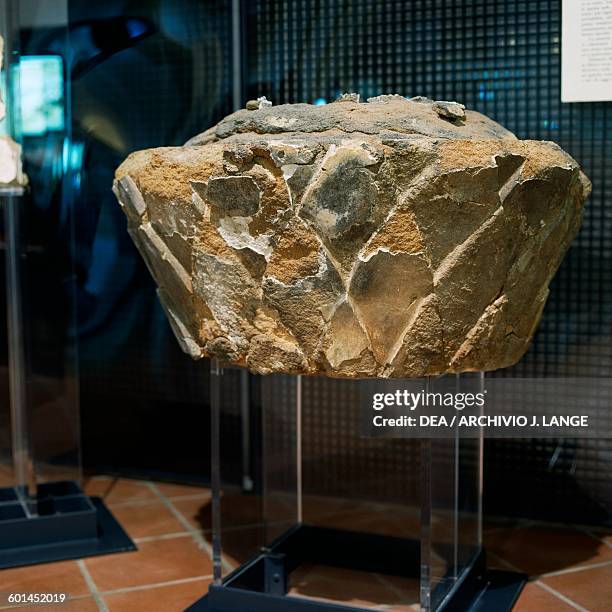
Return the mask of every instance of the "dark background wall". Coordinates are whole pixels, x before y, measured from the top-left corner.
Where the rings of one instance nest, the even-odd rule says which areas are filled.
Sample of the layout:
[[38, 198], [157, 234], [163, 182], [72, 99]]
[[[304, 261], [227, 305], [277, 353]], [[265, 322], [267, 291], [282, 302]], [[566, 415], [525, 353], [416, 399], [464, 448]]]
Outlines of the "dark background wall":
[[[245, 83], [249, 98], [265, 95], [276, 103], [333, 100], [342, 92], [359, 92], [363, 98], [387, 92], [457, 101], [486, 114], [516, 133], [519, 138], [554, 140], [578, 160], [593, 183], [593, 191], [586, 208], [583, 227], [551, 287], [551, 294], [538, 333], [528, 354], [516, 367], [492, 375], [532, 377], [547, 376], [609, 377], [612, 373], [612, 102], [565, 104], [560, 103], [561, 2], [556, 0], [415, 0], [411, 2], [354, 0], [330, 2], [256, 0], [247, 4], [245, 59]], [[582, 521], [606, 521], [612, 506], [612, 440], [498, 440], [485, 442], [485, 511]], [[337, 430], [334, 445], [342, 444], [343, 431]], [[344, 443], [349, 450], [354, 443], [345, 436]], [[603, 399], [612, 410], [612, 397]]]
[[70, 2], [71, 41], [76, 65], [84, 67], [72, 78], [73, 141], [84, 147], [81, 180], [76, 203], [79, 336], [81, 399], [86, 464], [97, 467], [135, 472], [178, 473], [195, 479], [208, 477], [207, 429], [207, 366], [190, 360], [179, 349], [156, 298], [154, 285], [126, 230], [125, 219], [110, 189], [115, 169], [131, 151], [154, 146], [180, 144], [230, 112], [230, 15], [228, 2], [188, 0], [174, 3], [166, 0], [91, 2], [75, 0]]
[[[84, 0], [68, 0], [69, 44], [63, 48], [71, 90], [71, 150], [76, 161], [73, 174], [76, 250], [61, 265], [74, 272], [78, 319], [75, 328], [56, 333], [78, 335], [84, 459], [88, 467], [185, 479], [208, 478], [207, 366], [190, 361], [177, 347], [155, 297], [153, 283], [125, 231], [125, 220], [110, 190], [114, 168], [133, 150], [155, 146], [180, 144], [232, 111], [232, 60], [240, 59], [242, 102], [264, 94], [276, 103], [330, 101], [343, 91], [355, 91], [366, 97], [387, 92], [455, 100], [495, 118], [522, 138], [555, 140], [583, 165], [594, 186], [580, 234], [551, 287], [551, 296], [531, 350], [519, 365], [498, 375], [510, 376], [610, 376], [612, 372], [612, 130], [611, 103], [560, 104], [560, 2], [556, 0], [412, 0], [253, 0], [242, 3], [241, 56], [233, 57], [231, 2], [222, 0], [116, 0], [94, 3]], [[485, 449], [485, 511], [599, 524], [610, 520], [612, 441], [487, 441]], [[357, 464], [361, 471], [387, 469], [409, 475], [413, 458], [396, 443], [373, 456], [330, 415], [322, 411], [313, 415], [307, 427], [320, 426], [326, 435], [311, 436], [310, 458], [343, 454], [349, 476]], [[40, 31], [28, 39], [30, 53], [59, 52]], [[323, 490], [327, 484], [313, 458], [308, 471]], [[54, 268], [48, 261], [38, 273], [51, 282]]]

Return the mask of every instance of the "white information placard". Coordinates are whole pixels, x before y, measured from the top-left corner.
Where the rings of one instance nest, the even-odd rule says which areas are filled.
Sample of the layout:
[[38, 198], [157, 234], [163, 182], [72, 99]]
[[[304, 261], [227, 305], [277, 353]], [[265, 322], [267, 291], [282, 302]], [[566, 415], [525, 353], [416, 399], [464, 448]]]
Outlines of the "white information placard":
[[612, 101], [612, 0], [562, 0], [562, 49], [561, 100], [567, 102]]

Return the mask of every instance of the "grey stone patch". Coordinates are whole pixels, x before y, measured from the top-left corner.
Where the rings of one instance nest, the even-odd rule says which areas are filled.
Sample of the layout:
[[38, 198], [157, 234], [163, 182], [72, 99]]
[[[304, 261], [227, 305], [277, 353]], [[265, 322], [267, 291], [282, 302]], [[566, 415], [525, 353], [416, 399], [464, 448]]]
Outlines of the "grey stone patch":
[[267, 100], [266, 96], [261, 96], [255, 100], [251, 100], [247, 101], [245, 108], [248, 110], [259, 110], [263, 108], [272, 106], [272, 101]]
[[267, 99], [266, 96], [262, 96], [257, 98], [257, 101], [259, 105], [259, 109], [272, 106], [272, 102]]
[[180, 262], [153, 228], [150, 223], [145, 223], [140, 226], [137, 229], [132, 235], [141, 251], [146, 252], [146, 259], [149, 263], [159, 284], [164, 287], [168, 284], [178, 280], [184, 291], [190, 293], [192, 289], [191, 277]]
[[331, 240], [336, 239], [356, 225], [364, 224], [369, 218], [378, 195], [378, 189], [371, 172], [362, 166], [360, 162], [354, 158], [348, 158], [332, 166], [326, 172], [321, 172], [308, 193], [304, 198], [299, 215], [312, 223], [319, 233], [324, 237]]
[[259, 188], [252, 177], [248, 176], [223, 176], [210, 178], [207, 184], [205, 195], [206, 200], [221, 213], [232, 216], [253, 216], [259, 211], [261, 192]]
[[203, 357], [204, 353], [202, 348], [193, 337], [187, 327], [183, 322], [170, 301], [166, 293], [162, 290], [158, 288], [157, 292], [158, 298], [169, 321], [172, 330], [182, 350], [193, 359], [199, 359]]
[[499, 188], [501, 189], [524, 163], [526, 158], [524, 156], [508, 153], [495, 155], [494, 160], [498, 168], [498, 178]]
[[395, 253], [380, 251], [367, 260], [357, 262], [349, 287], [349, 296], [358, 317], [364, 326], [370, 340], [373, 352], [379, 364], [387, 364], [397, 352], [398, 342], [402, 339], [406, 328], [420, 300], [430, 294], [433, 289], [433, 278], [427, 262], [421, 254]]
[[265, 256], [251, 249], [252, 248], [246, 248], [236, 249], [236, 254], [245, 268], [253, 278], [259, 281], [261, 280], [265, 271], [267, 263]]
[[522, 156], [509, 154], [496, 155], [494, 159], [498, 167], [498, 194], [501, 202], [504, 202], [509, 194], [518, 184], [520, 180], [521, 170], [526, 159]]
[[336, 308], [330, 318], [327, 343], [325, 350], [325, 357], [332, 368], [340, 368], [343, 363], [358, 360], [363, 352], [371, 348], [367, 335], [360, 324], [348, 302], [344, 299]]
[[302, 165], [312, 163], [321, 149], [320, 145], [313, 143], [306, 142], [302, 143], [299, 142], [291, 143], [279, 140], [266, 143], [266, 147], [269, 152], [272, 159], [276, 165], [280, 167], [287, 164], [295, 164]]
[[237, 351], [245, 350], [248, 344], [247, 335], [250, 328], [250, 313], [254, 313], [261, 300], [261, 288], [257, 282], [239, 261], [231, 261], [203, 251], [195, 251], [194, 256], [193, 293], [204, 301], [212, 313], [216, 322]]
[[360, 146], [363, 150], [367, 152], [368, 158], [364, 163], [365, 166], [369, 166], [380, 163], [384, 156], [381, 150], [376, 149], [373, 145], [367, 142], [362, 142]]
[[316, 171], [315, 165], [305, 165], [289, 164], [282, 167], [284, 177], [290, 192], [294, 208], [299, 204], [302, 197]]
[[419, 134], [435, 138], [468, 140], [493, 139], [515, 140], [515, 135], [485, 116], [473, 111], [468, 112], [464, 123], [450, 121], [434, 112], [431, 104], [400, 100], [391, 100], [384, 104], [329, 104], [321, 106], [306, 104], [280, 105], [262, 108], [256, 112], [241, 110], [225, 118], [214, 129], [216, 139], [226, 139], [233, 136], [247, 140], [245, 135], [249, 134], [251, 140], [261, 140], [260, 135], [290, 134], [301, 141], [307, 139], [319, 144], [324, 139], [338, 139], [338, 133], [373, 135], [378, 139], [381, 134], [392, 132], [396, 138], [408, 137]]
[[373, 97], [367, 98], [367, 103], [384, 103], [392, 101], [402, 101], [406, 102], [408, 100], [399, 94], [383, 94]]
[[507, 324], [505, 325], [508, 300], [507, 296], [503, 294], [489, 304], [474, 325], [466, 334], [465, 340], [450, 359], [450, 367], [459, 368], [466, 365], [475, 369], [480, 369], [482, 357], [486, 358], [486, 349], [484, 355], [480, 347], [487, 346], [492, 339], [501, 346], [505, 345], [511, 355], [515, 349], [514, 344], [525, 344], [526, 339], [516, 336], [512, 333], [506, 333]]
[[236, 165], [230, 162], [226, 161], [223, 162], [223, 170], [229, 174], [237, 174], [240, 170], [240, 168]]
[[359, 103], [360, 101], [360, 94], [358, 93], [351, 92], [349, 93], [343, 93], [334, 101], [337, 102], [354, 102]]
[[290, 285], [286, 285], [271, 277], [264, 276], [262, 285], [263, 291], [263, 303], [278, 313], [278, 318], [296, 339], [307, 358], [315, 359], [320, 348], [320, 339], [324, 329], [326, 320], [324, 313], [333, 312], [335, 305], [345, 294], [345, 288], [339, 275], [327, 257], [325, 257], [324, 266], [316, 276], [306, 277]]
[[412, 102], [433, 104], [433, 100], [424, 96], [414, 96], [408, 99], [408, 100]]
[[251, 217], [235, 216], [226, 216], [217, 219], [218, 224], [216, 225], [218, 233], [223, 239], [227, 245], [236, 250], [249, 249], [265, 257], [269, 257], [271, 253], [270, 239], [270, 235], [265, 233], [259, 233], [252, 235], [250, 229]]
[[[525, 227], [521, 216], [507, 213], [501, 206], [483, 225], [449, 255], [435, 271], [434, 280], [435, 292], [438, 297], [440, 315], [445, 333], [445, 346], [449, 359], [459, 349], [469, 331], [476, 323], [488, 305], [492, 303], [501, 295], [510, 270], [524, 239]], [[478, 270], [477, 275], [468, 272]], [[500, 349], [495, 347], [496, 353]]]
[[437, 268], [446, 257], [460, 244], [467, 239], [485, 223], [499, 207], [497, 170], [491, 162], [491, 166], [467, 170], [463, 169], [430, 177], [420, 188], [415, 190], [405, 202], [405, 206], [413, 213], [416, 223], [424, 240], [426, 251], [433, 267]]
[[138, 221], [145, 215], [147, 208], [143, 197], [134, 180], [128, 174], [115, 182], [114, 188], [115, 194], [124, 208], [128, 216], [134, 221]]
[[208, 212], [208, 208], [206, 204], [200, 195], [194, 189], [194, 193], [192, 195], [192, 203], [195, 210], [201, 217], [205, 217]]
[[403, 338], [397, 344], [397, 349], [386, 375], [396, 376], [407, 368], [417, 376], [425, 376], [432, 372], [437, 372], [446, 368], [446, 362], [444, 352], [443, 331], [438, 313], [437, 299], [434, 293], [420, 299], [407, 326]]
[[307, 368], [307, 360], [297, 344], [280, 338], [273, 339], [266, 335], [262, 334], [253, 337], [250, 342], [249, 349], [246, 358], [246, 365], [255, 372], [261, 374], [268, 374], [276, 371], [280, 368], [289, 373], [294, 372], [300, 372]]
[[574, 175], [574, 171], [567, 168], [553, 167], [546, 170], [547, 177], [542, 177], [523, 179], [519, 177], [513, 188], [505, 197], [504, 205], [509, 208], [521, 210], [533, 231], [541, 231], [543, 227], [555, 222], [559, 218], [566, 201], [566, 195], [570, 183]]
[[465, 121], [466, 117], [465, 110], [465, 106], [456, 102], [446, 101], [435, 101], [432, 105], [433, 110], [441, 117], [454, 121]]
[[230, 163], [236, 167], [240, 167], [251, 162], [253, 158], [253, 153], [250, 146], [239, 144], [234, 145], [234, 146], [223, 151], [223, 159]]
[[207, 181], [190, 180], [190, 185], [195, 195], [201, 199], [203, 203], [203, 205], [207, 210], [206, 197]]
[[235, 345], [228, 339], [224, 337], [218, 337], [206, 343], [205, 348], [207, 354], [213, 357], [216, 357], [222, 360], [233, 361], [239, 359], [240, 354]]

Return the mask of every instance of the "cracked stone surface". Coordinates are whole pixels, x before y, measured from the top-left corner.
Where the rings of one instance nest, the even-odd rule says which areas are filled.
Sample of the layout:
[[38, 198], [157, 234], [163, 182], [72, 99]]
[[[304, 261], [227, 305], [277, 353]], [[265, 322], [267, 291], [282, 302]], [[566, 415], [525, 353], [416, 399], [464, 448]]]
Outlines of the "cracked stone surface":
[[521, 141], [497, 123], [454, 102], [382, 95], [361, 103], [350, 94], [326, 106], [250, 104], [181, 147], [165, 147], [132, 153], [117, 170], [114, 191], [128, 219], [128, 229], [158, 285], [160, 299], [183, 350], [193, 357], [214, 356], [260, 373], [281, 372], [350, 377], [416, 377], [453, 372], [491, 370], [515, 364], [527, 350], [548, 297], [548, 286], [580, 226], [583, 203], [590, 191], [589, 181], [572, 158], [551, 142]]

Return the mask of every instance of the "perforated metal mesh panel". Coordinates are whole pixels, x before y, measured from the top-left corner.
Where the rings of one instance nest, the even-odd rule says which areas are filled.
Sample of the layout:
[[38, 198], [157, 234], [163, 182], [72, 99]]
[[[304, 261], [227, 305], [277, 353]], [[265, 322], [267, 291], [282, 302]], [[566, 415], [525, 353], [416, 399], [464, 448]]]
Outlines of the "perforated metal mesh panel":
[[[360, 92], [363, 98], [387, 92], [456, 100], [495, 119], [524, 139], [554, 140], [578, 160], [593, 183], [593, 192], [586, 207], [583, 228], [555, 278], [539, 330], [528, 355], [515, 367], [497, 375], [512, 376], [611, 376], [612, 364], [612, 103], [561, 104], [560, 99], [560, 58], [561, 4], [559, 0], [414, 0], [410, 2], [395, 0], [255, 0], [243, 4], [245, 15], [245, 83], [249, 99], [263, 94], [275, 102], [328, 102], [344, 91]], [[487, 449], [488, 508], [506, 514], [513, 512], [580, 521], [604, 521], [612, 501], [609, 473], [612, 466], [612, 441], [558, 441], [489, 442]], [[372, 454], [350, 433], [351, 427], [329, 428], [331, 416], [314, 412], [306, 427], [321, 426], [331, 434], [318, 437], [316, 454], [322, 456], [342, 453], [353, 466], [384, 459], [385, 467], [405, 469], [399, 447], [396, 454]], [[321, 382], [319, 406], [339, 401]]]

